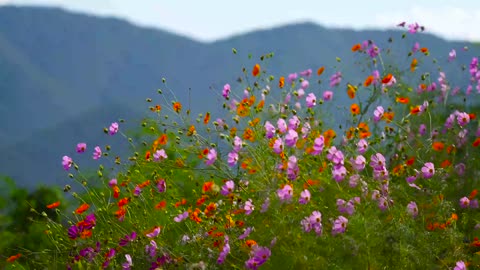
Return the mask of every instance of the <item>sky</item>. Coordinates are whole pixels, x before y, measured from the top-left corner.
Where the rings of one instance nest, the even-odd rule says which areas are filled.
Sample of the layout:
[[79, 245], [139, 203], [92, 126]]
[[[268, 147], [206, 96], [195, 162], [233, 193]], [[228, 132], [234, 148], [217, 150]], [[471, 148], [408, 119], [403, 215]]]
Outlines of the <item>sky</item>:
[[480, 23], [480, 0], [398, 0], [394, 1], [366, 0], [361, 1], [343, 0], [328, 1], [316, 0], [298, 0], [294, 1], [278, 0], [274, 1], [246, 0], [235, 1], [227, 0], [74, 0], [0, 0], [0, 5], [28, 5], [61, 7], [73, 11], [103, 16], [112, 16], [125, 19], [137, 25], [159, 28], [193, 38], [202, 41], [212, 41], [255, 30], [284, 25], [291, 23], [310, 21], [328, 27], [352, 28], [357, 30], [368, 29], [381, 29], [392, 28], [401, 21], [416, 22], [425, 26], [428, 32], [450, 40], [480, 41], [480, 32], [477, 27]]

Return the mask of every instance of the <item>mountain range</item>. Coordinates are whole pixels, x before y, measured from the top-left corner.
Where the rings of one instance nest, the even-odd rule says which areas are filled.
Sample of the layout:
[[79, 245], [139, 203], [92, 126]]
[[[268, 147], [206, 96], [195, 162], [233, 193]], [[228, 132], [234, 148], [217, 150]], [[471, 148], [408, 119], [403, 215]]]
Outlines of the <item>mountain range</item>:
[[[260, 56], [271, 52], [275, 55], [266, 65], [269, 72], [277, 76], [312, 68], [337, 66], [349, 70], [344, 77], [361, 82], [365, 76], [354, 70], [355, 60], [350, 49], [352, 45], [367, 39], [374, 40], [380, 47], [387, 46], [389, 38], [393, 38], [399, 61], [406, 63], [408, 53], [414, 42], [410, 34], [402, 40], [403, 31], [357, 31], [346, 29], [331, 29], [309, 22], [287, 25], [267, 30], [257, 31], [207, 43], [198, 41], [158, 29], [139, 27], [118, 18], [103, 18], [51, 8], [3, 6], [0, 11], [0, 175], [7, 175], [15, 179], [20, 186], [34, 187], [41, 184], [54, 185], [64, 185], [69, 181], [61, 165], [62, 155], [73, 155], [77, 142], [87, 142], [90, 153], [95, 145], [122, 143], [120, 137], [113, 140], [103, 133], [103, 128], [120, 118], [126, 119], [131, 126], [149, 112], [145, 98], [158, 98], [157, 89], [168, 87], [180, 101], [190, 108], [194, 114], [207, 111], [218, 112], [219, 93], [226, 82], [235, 85], [236, 79], [242, 75], [242, 67], [249, 69], [258, 62]], [[422, 47], [428, 47], [432, 54], [443, 57], [444, 62], [453, 47], [459, 52], [465, 46], [471, 46], [468, 51], [458, 54], [459, 61], [467, 64], [471, 57], [480, 54], [480, 49], [474, 45], [463, 42], [450, 42], [429, 34], [415, 35]], [[327, 70], [325, 77], [334, 73], [333, 69]], [[345, 94], [337, 102], [347, 102]], [[318, 86], [315, 91], [325, 90], [325, 86]], [[239, 51], [235, 56], [232, 52], [232, 47]], [[166, 77], [167, 85], [161, 81]], [[343, 59], [339, 64], [336, 57]]]

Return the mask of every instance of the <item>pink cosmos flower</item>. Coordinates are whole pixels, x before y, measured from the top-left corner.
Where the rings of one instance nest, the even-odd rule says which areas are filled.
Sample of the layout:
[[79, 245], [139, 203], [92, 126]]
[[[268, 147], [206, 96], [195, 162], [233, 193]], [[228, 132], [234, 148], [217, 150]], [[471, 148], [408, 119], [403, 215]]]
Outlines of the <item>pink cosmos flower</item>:
[[467, 270], [467, 268], [465, 262], [461, 261], [457, 261], [456, 263], [456, 267], [455, 265], [454, 270]]
[[233, 192], [235, 186], [234, 181], [230, 180], [223, 185], [221, 190], [220, 192], [223, 196], [227, 196]]
[[376, 123], [380, 121], [383, 117], [384, 113], [384, 108], [382, 106], [378, 106], [374, 111], [374, 122]]
[[118, 132], [119, 128], [119, 126], [117, 122], [115, 122], [111, 124], [109, 128], [109, 134], [112, 135], [116, 134]]
[[365, 168], [366, 164], [366, 159], [361, 154], [354, 159], [353, 158], [351, 159], [352, 167], [357, 171], [361, 171]]
[[231, 89], [229, 84], [225, 84], [223, 88], [222, 95], [225, 99], [228, 99], [229, 98], [229, 94]]
[[281, 189], [277, 190], [277, 194], [279, 198], [282, 202], [290, 201], [292, 198], [293, 194], [293, 190], [291, 186], [287, 184]]
[[160, 179], [157, 184], [157, 188], [158, 192], [162, 193], [166, 191], [167, 186], [166, 185], [166, 181], [164, 179]]
[[236, 165], [238, 163], [239, 157], [238, 153], [234, 151], [233, 151], [228, 154], [228, 161], [227, 161], [229, 166], [232, 167]]
[[76, 147], [76, 149], [77, 153], [81, 153], [85, 152], [85, 151], [87, 147], [86, 143], [78, 143]]
[[168, 156], [167, 155], [164, 149], [159, 149], [161, 150], [157, 150], [154, 154], [154, 160], [157, 161], [167, 159]]
[[254, 206], [251, 199], [248, 199], [245, 203], [244, 207], [245, 213], [246, 215], [250, 215], [253, 211], [254, 210]]
[[449, 53], [448, 62], [449, 60], [449, 62], [454, 60], [456, 57], [456, 53], [455, 49], [452, 49]]
[[360, 154], [364, 154], [368, 148], [368, 143], [365, 139], [361, 139], [357, 144], [357, 150]]
[[411, 201], [407, 206], [407, 212], [414, 218], [416, 218], [418, 214], [418, 209], [417, 204], [413, 201]]
[[213, 164], [216, 161], [217, 157], [217, 153], [215, 149], [214, 148], [210, 148], [212, 149], [209, 149], [209, 151], [207, 155], [207, 161], [206, 159], [205, 164], [209, 166]]
[[300, 88], [304, 90], [307, 89], [309, 86], [309, 81], [307, 80], [303, 80], [300, 87], [302, 87]]
[[311, 195], [310, 191], [307, 189], [305, 189], [305, 190], [301, 192], [299, 200], [300, 205], [301, 204], [306, 204], [310, 201]]
[[266, 138], [270, 139], [274, 136], [276, 131], [274, 126], [268, 121], [267, 121], [264, 126], [266, 131]]
[[316, 97], [313, 93], [309, 93], [306, 98], [306, 104], [308, 108], [314, 108], [312, 107], [316, 106]]
[[371, 161], [369, 165], [373, 168], [380, 168], [385, 166], [386, 162], [385, 157], [380, 153], [376, 153], [371, 156]]
[[306, 77], [310, 77], [312, 73], [312, 69], [307, 69], [307, 70], [300, 72], [300, 76]]
[[101, 157], [102, 153], [101, 148], [98, 146], [97, 145], [94, 149], [93, 158], [94, 160], [98, 160]]
[[73, 163], [72, 157], [71, 159], [69, 156], [63, 156], [62, 163], [62, 164], [64, 168], [64, 169], [68, 171], [71, 167]]
[[348, 219], [342, 216], [339, 216], [334, 222], [332, 229], [332, 235], [335, 235], [340, 234], [345, 232], [347, 227], [348, 221]]
[[421, 170], [425, 179], [429, 179], [430, 178], [434, 175], [435, 171], [434, 164], [430, 162], [427, 162], [422, 168]]
[[470, 201], [468, 197], [464, 197], [460, 199], [460, 207], [464, 208], [468, 208], [470, 205]]
[[340, 182], [346, 177], [347, 172], [346, 168], [342, 165], [340, 166], [335, 166], [333, 169], [332, 174], [335, 181]]
[[323, 95], [323, 99], [326, 101], [330, 101], [333, 97], [333, 93], [334, 92], [330, 91], [326, 90], [328, 91], [324, 91]]
[[177, 223], [182, 221], [186, 219], [186, 217], [187, 219], [189, 215], [188, 211], [183, 212], [185, 213], [180, 214], [174, 218], [174, 221], [177, 222]]
[[126, 270], [130, 270], [133, 265], [133, 264], [132, 260], [131, 255], [127, 254], [125, 255], [126, 259], [126, 263], [125, 261], [122, 265], [122, 269]]
[[314, 140], [313, 151], [310, 153], [313, 155], [317, 155], [321, 153], [323, 151], [324, 147], [324, 137], [321, 135]]
[[159, 227], [155, 227], [153, 231], [149, 233], [148, 233], [145, 235], [149, 238], [153, 238], [159, 235], [159, 234], [161, 230], [161, 228]]
[[273, 149], [275, 153], [280, 154], [283, 150], [284, 146], [283, 144], [283, 140], [281, 138], [277, 138], [274, 142]]
[[294, 147], [296, 145], [298, 138], [298, 134], [295, 130], [291, 129], [289, 129], [285, 137], [285, 144], [290, 147]]
[[287, 125], [286, 121], [282, 118], [280, 118], [277, 122], [277, 127], [280, 133], [285, 133], [287, 130]]
[[288, 79], [287, 79], [289, 83], [293, 83], [293, 81], [294, 81], [298, 78], [298, 74], [297, 73], [293, 73], [288, 75]]

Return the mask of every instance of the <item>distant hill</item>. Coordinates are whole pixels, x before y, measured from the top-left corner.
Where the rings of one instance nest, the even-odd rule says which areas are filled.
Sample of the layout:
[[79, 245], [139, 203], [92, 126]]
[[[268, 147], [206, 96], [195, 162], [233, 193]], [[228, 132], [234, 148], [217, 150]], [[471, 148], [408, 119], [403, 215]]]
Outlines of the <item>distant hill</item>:
[[[62, 9], [0, 6], [0, 152], [0, 174], [10, 175], [22, 186], [35, 186], [40, 183], [51, 184], [64, 184], [66, 176], [61, 167], [61, 157], [66, 153], [73, 153], [76, 142], [85, 141], [92, 147], [106, 141], [101, 129], [119, 118], [124, 118], [134, 122], [147, 112], [145, 98], [155, 96], [157, 89], [163, 87], [162, 78], [166, 78], [170, 89], [186, 104], [190, 89], [193, 113], [217, 110], [217, 96], [212, 89], [219, 91], [224, 83], [234, 84], [244, 66], [250, 69], [262, 54], [274, 52], [275, 56], [268, 64], [269, 72], [279, 76], [309, 68], [316, 70], [320, 66], [332, 67], [336, 65], [351, 71], [347, 78], [358, 78], [357, 84], [365, 78], [353, 66], [355, 60], [350, 50], [351, 46], [366, 39], [374, 40], [381, 48], [387, 45], [388, 37], [393, 37], [399, 61], [406, 61], [406, 53], [414, 43], [409, 35], [404, 42], [399, 42], [402, 33], [398, 31], [357, 31], [342, 29], [330, 29], [311, 23], [303, 23], [254, 32], [210, 43], [203, 43], [161, 30], [137, 27], [125, 21], [113, 18], [103, 18], [67, 12]], [[444, 62], [451, 48], [459, 50], [468, 44], [461, 42], [449, 42], [428, 34], [422, 34], [415, 37], [436, 56], [444, 56]], [[458, 54], [459, 61], [467, 62], [474, 55], [480, 55], [480, 49], [473, 47], [467, 52]], [[326, 85], [313, 85], [311, 90], [318, 91], [328, 89]], [[338, 96], [340, 103], [346, 100], [345, 94]], [[237, 48], [239, 55], [232, 55], [232, 48]], [[336, 63], [335, 56], [342, 58], [342, 63]], [[328, 69], [325, 76], [329, 76], [335, 71]], [[252, 54], [254, 59], [248, 59], [247, 54]]]

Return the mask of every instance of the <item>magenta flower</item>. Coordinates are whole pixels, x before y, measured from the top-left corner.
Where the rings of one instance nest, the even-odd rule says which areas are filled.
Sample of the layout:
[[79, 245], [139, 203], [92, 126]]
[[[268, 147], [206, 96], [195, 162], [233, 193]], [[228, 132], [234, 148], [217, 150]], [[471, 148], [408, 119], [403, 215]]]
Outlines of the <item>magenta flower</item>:
[[289, 119], [288, 124], [288, 129], [292, 129], [296, 130], [299, 126], [300, 124], [300, 120], [295, 114], [293, 117]]
[[379, 207], [381, 211], [385, 211], [388, 207], [388, 202], [387, 198], [386, 198], [382, 196], [378, 199], [378, 207]]
[[470, 202], [469, 198], [465, 197], [464, 197], [460, 199], [460, 207], [464, 208], [468, 208], [470, 206]]
[[287, 79], [289, 83], [293, 83], [293, 81], [294, 81], [298, 78], [298, 74], [296, 73], [291, 73], [293, 74], [289, 74]]
[[166, 185], [166, 181], [164, 179], [160, 179], [157, 184], [157, 188], [158, 192], [162, 193], [166, 191], [167, 186]]
[[449, 53], [448, 62], [449, 60], [449, 62], [454, 60], [456, 57], [456, 53], [455, 49], [452, 49]]
[[286, 121], [282, 118], [280, 118], [277, 122], [277, 127], [280, 133], [284, 134], [287, 130], [287, 125]]
[[354, 201], [353, 199], [347, 202], [345, 200], [341, 199], [337, 199], [337, 203], [336, 201], [338, 211], [341, 213], [347, 213], [350, 215], [352, 215], [353, 214], [355, 209], [354, 206]]
[[413, 34], [414, 33], [418, 32], [420, 28], [419, 24], [415, 22], [416, 23], [410, 24], [408, 26], [408, 32]]
[[299, 168], [297, 162], [297, 158], [294, 156], [290, 156], [287, 163], [287, 176], [289, 180], [296, 180], [299, 170]]
[[302, 90], [304, 90], [308, 88], [309, 86], [309, 81], [307, 80], [303, 80], [300, 87], [301, 87]]
[[307, 70], [300, 72], [300, 76], [306, 77], [310, 77], [312, 73], [312, 69], [307, 69]]
[[351, 175], [349, 179], [349, 185], [351, 188], [355, 188], [358, 184], [360, 180], [360, 175], [356, 174], [352, 175]]
[[419, 133], [421, 136], [425, 135], [426, 131], [426, 126], [425, 124], [421, 124], [419, 127]]
[[369, 165], [373, 168], [380, 168], [385, 166], [386, 165], [385, 161], [386, 163], [385, 157], [380, 153], [376, 153], [371, 156], [371, 161]]
[[97, 145], [94, 149], [93, 158], [94, 160], [98, 160], [101, 157], [102, 153], [101, 148], [98, 146]]
[[117, 179], [113, 178], [115, 179], [111, 179], [109, 182], [109, 187], [112, 187], [117, 185]]
[[62, 163], [62, 164], [64, 168], [64, 169], [68, 171], [71, 167], [73, 163], [72, 157], [71, 159], [69, 156], [63, 156]]
[[266, 138], [270, 139], [274, 136], [276, 131], [274, 126], [268, 121], [267, 121], [264, 126], [266, 131]]
[[119, 128], [119, 126], [117, 122], [115, 122], [111, 124], [109, 128], [109, 134], [112, 135], [116, 134], [118, 132]]
[[456, 267], [455, 265], [454, 270], [467, 270], [467, 268], [465, 262], [461, 261], [457, 261], [456, 263]]
[[306, 204], [310, 201], [311, 195], [310, 191], [307, 189], [305, 189], [305, 190], [301, 192], [299, 200], [300, 205], [301, 204]]
[[154, 160], [157, 161], [167, 159], [168, 156], [167, 155], [165, 150], [163, 149], [159, 149], [161, 150], [157, 150], [154, 154]]
[[177, 222], [177, 223], [182, 221], [186, 219], [186, 217], [187, 219], [189, 215], [188, 211], [183, 212], [185, 213], [180, 214], [174, 218], [174, 221]]
[[233, 151], [228, 154], [228, 161], [227, 161], [229, 166], [232, 167], [236, 165], [239, 159], [239, 157], [238, 153], [237, 153]]
[[225, 196], [226, 196], [230, 195], [233, 191], [235, 186], [234, 181], [230, 180], [223, 185], [221, 190], [220, 193]]
[[281, 138], [277, 138], [274, 142], [273, 149], [275, 153], [280, 154], [283, 150], [284, 147], [283, 142]]
[[357, 171], [361, 171], [365, 168], [366, 164], [366, 159], [361, 154], [354, 159], [352, 157], [351, 164], [352, 162], [352, 167]]
[[277, 194], [279, 198], [282, 202], [290, 201], [292, 198], [293, 194], [293, 190], [291, 186], [287, 184], [281, 189], [277, 190]]
[[255, 209], [251, 199], [248, 199], [245, 203], [244, 207], [245, 213], [246, 215], [250, 215], [253, 211]]
[[314, 140], [313, 151], [310, 153], [313, 155], [317, 155], [321, 153], [323, 151], [324, 147], [324, 137], [321, 135]]
[[347, 172], [346, 168], [342, 165], [343, 166], [335, 166], [333, 169], [332, 173], [335, 180], [335, 181], [339, 182], [343, 181], [346, 176]]
[[217, 153], [215, 149], [214, 148], [210, 148], [212, 149], [209, 149], [209, 151], [207, 155], [207, 161], [206, 159], [205, 164], [209, 166], [213, 164], [216, 161], [217, 157]]
[[225, 262], [226, 258], [226, 257], [230, 252], [229, 238], [226, 234], [224, 237], [224, 244], [221, 252], [220, 253], [218, 258], [217, 259], [217, 264], [222, 264]]
[[125, 255], [126, 259], [126, 263], [125, 261], [122, 265], [122, 269], [129, 270], [130, 270], [133, 265], [133, 264], [132, 260], [131, 255], [127, 254]]
[[469, 123], [470, 121], [470, 119], [469, 114], [468, 114], [464, 112], [459, 112], [456, 114], [457, 118], [457, 123], [461, 126], [463, 126]]
[[270, 201], [269, 197], [267, 197], [262, 205], [262, 209], [260, 211], [261, 213], [265, 213], [268, 209], [270, 205]]
[[335, 235], [340, 234], [345, 232], [347, 227], [348, 221], [348, 219], [342, 216], [339, 216], [334, 222], [332, 229], [332, 235]]
[[374, 121], [375, 123], [379, 121], [383, 118], [384, 112], [384, 108], [382, 106], [378, 106], [374, 111]]
[[368, 143], [365, 139], [361, 139], [357, 144], [357, 150], [360, 154], [364, 154], [368, 148]]
[[153, 238], [159, 235], [160, 231], [161, 231], [160, 227], [155, 227], [153, 231], [149, 233], [148, 233], [145, 235], [149, 238]]
[[296, 145], [298, 138], [298, 134], [295, 130], [291, 129], [289, 129], [285, 137], [285, 144], [290, 147], [294, 147]]
[[142, 189], [141, 191], [141, 188], [137, 185], [134, 190], [133, 196], [134, 195], [136, 197], [138, 197], [141, 193]]
[[422, 168], [421, 170], [425, 179], [429, 179], [430, 178], [434, 175], [435, 171], [434, 164], [430, 162], [427, 162]]
[[158, 248], [157, 243], [153, 240], [151, 240], [149, 245], [146, 245], [145, 248], [146, 253], [152, 258], [156, 257], [156, 252]]
[[306, 100], [306, 104], [308, 108], [313, 108], [316, 104], [316, 96], [312, 93], [311, 93], [307, 95]]
[[418, 215], [418, 209], [417, 204], [413, 201], [411, 201], [407, 206], [407, 212], [414, 218], [416, 218]]
[[229, 84], [225, 84], [223, 88], [222, 95], [225, 99], [228, 99], [229, 98], [229, 94], [231, 89]]
[[413, 47], [412, 50], [413, 53], [417, 52], [419, 50], [420, 46], [421, 45], [417, 42], [416, 42]]
[[121, 247], [125, 246], [129, 243], [134, 241], [136, 238], [137, 237], [137, 233], [136, 232], [132, 232], [130, 235], [126, 235], [125, 237], [120, 240], [119, 244]]
[[76, 149], [77, 153], [81, 153], [85, 152], [85, 151], [87, 147], [86, 143], [78, 143], [76, 147]]
[[328, 91], [324, 91], [323, 95], [323, 99], [326, 101], [330, 101], [333, 97], [333, 93], [334, 92], [330, 91], [326, 90]]
[[337, 72], [333, 74], [330, 78], [330, 87], [338, 86], [341, 82], [342, 78], [342, 76], [341, 72]]
[[234, 141], [234, 145], [233, 149], [235, 152], [239, 152], [243, 146], [243, 142], [241, 138], [237, 136], [235, 136]]
[[253, 227], [250, 227], [246, 228], [244, 232], [237, 238], [240, 240], [242, 240], [249, 236], [249, 235], [253, 229]]
[[297, 90], [297, 96], [298, 98], [302, 98], [305, 94], [305, 93], [304, 89], [301, 88]]

